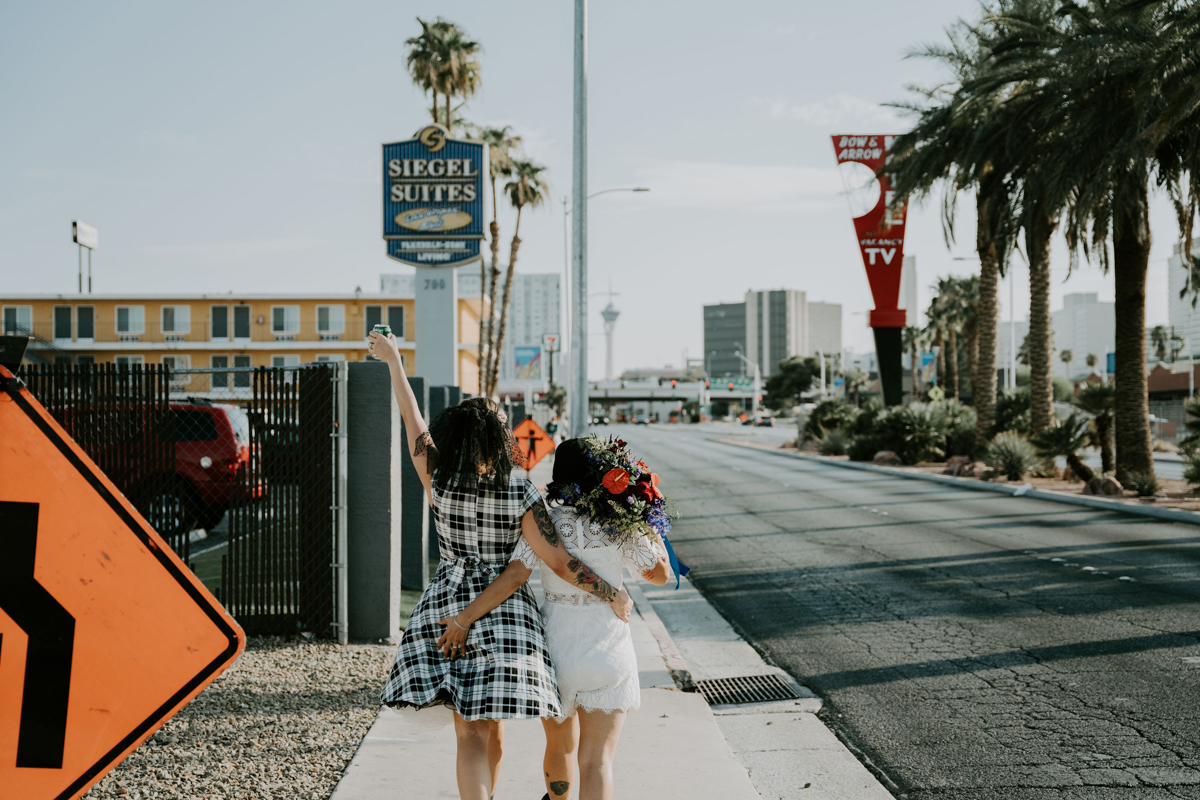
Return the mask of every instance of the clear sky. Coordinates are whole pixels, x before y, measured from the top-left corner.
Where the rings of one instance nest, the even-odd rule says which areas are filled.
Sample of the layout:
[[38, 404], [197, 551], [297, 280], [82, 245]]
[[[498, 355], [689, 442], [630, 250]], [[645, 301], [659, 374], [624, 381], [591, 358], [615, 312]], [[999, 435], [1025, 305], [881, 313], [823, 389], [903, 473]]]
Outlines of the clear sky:
[[[103, 292], [336, 292], [377, 289], [380, 273], [407, 270], [386, 257], [381, 234], [380, 143], [407, 138], [428, 119], [427, 103], [405, 72], [403, 41], [419, 31], [414, 16], [443, 14], [483, 44], [483, 88], [464, 111], [476, 123], [513, 125], [525, 138], [528, 157], [548, 165], [553, 202], [522, 217], [519, 272], [563, 271], [563, 196], [570, 193], [573, 4], [565, 0], [445, 1], [436, 3], [7, 3], [0, 12], [0, 292], [73, 292], [77, 266], [69, 225], [77, 217], [99, 226], [102, 246], [95, 255], [96, 289]], [[937, 66], [904, 55], [922, 42], [938, 41], [957, 16], [978, 14], [971, 0], [835, 2], [592, 2], [590, 24], [589, 189], [646, 185], [650, 194], [609, 194], [590, 201], [590, 278], [593, 291], [619, 291], [616, 367], [655, 366], [702, 354], [701, 304], [739, 300], [747, 289], [793, 288], [844, 306], [844, 341], [857, 350], [874, 349], [863, 312], [872, 305], [828, 134], [901, 132], [907, 123], [880, 103], [906, 99], [906, 84], [940, 81]], [[973, 242], [973, 201], [963, 198], [958, 245], [946, 250], [935, 203], [910, 211], [906, 252], [918, 258], [923, 304], [937, 275], [970, 271]], [[1166, 260], [1176, 236], [1170, 204], [1157, 197], [1147, 322], [1167, 322]], [[1066, 282], [1066, 250], [1056, 250], [1054, 308], [1065, 292], [1094, 291], [1111, 301], [1113, 279], [1086, 265]], [[599, 296], [592, 298], [591, 373], [603, 368]], [[1026, 274], [1018, 268], [1017, 317], [1024, 317]], [[507, 252], [513, 214], [501, 213], [503, 252]]]

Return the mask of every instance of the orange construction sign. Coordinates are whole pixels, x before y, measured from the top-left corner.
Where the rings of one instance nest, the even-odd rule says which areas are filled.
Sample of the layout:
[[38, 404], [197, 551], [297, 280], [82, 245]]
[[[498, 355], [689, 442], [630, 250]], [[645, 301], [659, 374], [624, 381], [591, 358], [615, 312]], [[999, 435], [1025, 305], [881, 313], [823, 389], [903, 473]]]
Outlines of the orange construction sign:
[[79, 797], [236, 660], [246, 644], [242, 630], [154, 530], [36, 400], [0, 366], [0, 619], [0, 797], [27, 800], [66, 800]]
[[512, 433], [522, 460], [522, 466], [527, 470], [532, 470], [537, 463], [554, 451], [555, 447], [553, 440], [533, 419], [526, 419], [517, 426]]

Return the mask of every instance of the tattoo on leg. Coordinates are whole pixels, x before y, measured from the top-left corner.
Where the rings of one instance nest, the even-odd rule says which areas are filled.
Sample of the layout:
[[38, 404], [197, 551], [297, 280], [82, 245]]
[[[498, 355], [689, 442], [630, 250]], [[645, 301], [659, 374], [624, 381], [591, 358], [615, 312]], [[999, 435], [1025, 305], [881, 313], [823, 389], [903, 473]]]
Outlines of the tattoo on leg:
[[560, 796], [568, 792], [570, 787], [568, 781], [552, 781], [549, 785], [551, 790], [556, 796]]
[[538, 503], [533, 506], [532, 511], [534, 519], [541, 534], [548, 544], [555, 547], [559, 546], [560, 541], [559, 537], [555, 531], [553, 522], [550, 518], [543, 504]]
[[597, 575], [592, 569], [576, 558], [571, 558], [567, 565], [568, 569], [575, 574], [575, 583], [586, 591], [596, 596], [611, 602], [616, 599], [617, 593], [614, 587]]

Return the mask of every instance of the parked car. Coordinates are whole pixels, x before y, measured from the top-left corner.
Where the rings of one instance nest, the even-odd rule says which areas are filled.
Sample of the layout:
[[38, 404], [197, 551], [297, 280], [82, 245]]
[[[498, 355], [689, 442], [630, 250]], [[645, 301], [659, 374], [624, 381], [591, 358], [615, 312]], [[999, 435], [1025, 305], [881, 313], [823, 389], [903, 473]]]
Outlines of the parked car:
[[[67, 411], [67, 429], [73, 429], [73, 418], [84, 424], [94, 415], [116, 415], [106, 426], [118, 433], [103, 443], [90, 442], [86, 449], [161, 534], [169, 536], [188, 532], [195, 527], [209, 529], [217, 525], [231, 505], [264, 494], [261, 482], [250, 487], [248, 465], [251, 448], [248, 417], [238, 406], [197, 402], [170, 402], [166, 417], [152, 420], [149, 407], [82, 406]], [[173, 450], [173, 463], [167, 476], [162, 474], [158, 465], [172, 459], [164, 456], [164, 449]]]

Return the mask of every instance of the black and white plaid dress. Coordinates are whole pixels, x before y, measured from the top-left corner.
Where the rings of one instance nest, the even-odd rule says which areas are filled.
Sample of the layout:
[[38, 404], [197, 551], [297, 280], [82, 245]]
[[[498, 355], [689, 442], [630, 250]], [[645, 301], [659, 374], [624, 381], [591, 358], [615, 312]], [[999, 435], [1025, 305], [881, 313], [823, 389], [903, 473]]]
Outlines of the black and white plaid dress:
[[521, 518], [543, 499], [530, 481], [512, 474], [506, 487], [482, 484], [477, 488], [433, 489], [433, 509], [437, 523], [441, 561], [435, 578], [426, 588], [406, 628], [380, 701], [394, 708], [451, 705], [465, 720], [552, 717], [562, 717], [554, 672], [545, 639], [541, 615], [528, 584], [471, 626], [462, 654], [451, 662], [435, 646], [445, 629], [437, 621], [457, 615], [505, 568], [521, 536]]

